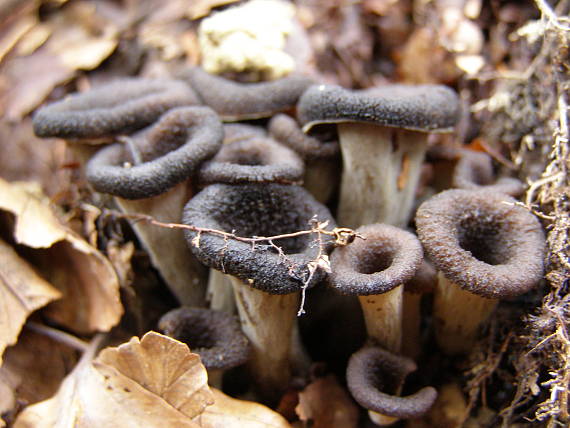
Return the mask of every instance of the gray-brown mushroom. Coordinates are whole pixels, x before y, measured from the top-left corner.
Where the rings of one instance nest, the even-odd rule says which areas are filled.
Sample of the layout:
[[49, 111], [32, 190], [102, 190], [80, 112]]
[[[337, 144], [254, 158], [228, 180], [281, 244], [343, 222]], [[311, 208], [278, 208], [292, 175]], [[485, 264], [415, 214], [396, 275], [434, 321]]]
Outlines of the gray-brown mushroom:
[[210, 384], [219, 388], [222, 386], [221, 377], [224, 371], [244, 364], [250, 356], [249, 342], [241, 330], [238, 318], [230, 314], [203, 308], [189, 307], [181, 307], [168, 312], [161, 317], [157, 327], [165, 334], [188, 345], [193, 352], [200, 355], [201, 361], [207, 370]]
[[203, 162], [214, 156], [220, 149], [223, 137], [223, 128], [216, 114], [206, 106], [175, 108], [164, 115], [152, 126], [132, 137], [128, 143], [116, 143], [102, 149], [90, 159], [86, 167], [87, 179], [97, 191], [108, 193], [127, 199], [139, 199], [152, 197], [163, 193], [191, 176]]
[[[154, 124], [127, 138], [126, 142], [113, 144], [102, 149], [89, 160], [86, 167], [87, 178], [96, 190], [114, 195], [116, 203], [124, 212], [149, 215], [158, 220], [169, 223], [180, 223], [183, 206], [193, 193], [187, 181], [198, 168], [200, 164], [215, 154], [221, 145], [223, 137], [223, 127], [216, 114], [209, 107], [191, 106], [173, 109], [165, 114]], [[203, 305], [205, 296], [205, 268], [189, 253], [181, 230], [162, 228], [140, 222], [133, 222], [132, 226], [143, 245], [149, 253], [152, 262], [181, 304], [196, 306]]]
[[336, 137], [336, 133], [318, 138], [305, 134], [296, 120], [292, 117], [285, 114], [278, 114], [273, 116], [268, 125], [269, 134], [283, 144], [291, 148], [302, 157], [305, 162], [305, 172], [303, 182], [305, 188], [318, 200], [323, 203], [327, 203], [337, 189], [340, 178], [339, 171], [341, 167], [339, 155], [340, 153], [339, 144]]
[[149, 125], [158, 119], [165, 112], [175, 107], [200, 104], [200, 100], [192, 89], [183, 81], [162, 79], [124, 78], [93, 89], [87, 92], [74, 94], [62, 100], [43, 107], [36, 112], [33, 119], [34, 132], [41, 137], [56, 137], [68, 140], [89, 141], [112, 138], [118, 135], [126, 135]]
[[[300, 293], [302, 289], [323, 279], [324, 272], [318, 269], [311, 274], [310, 263], [317, 259], [321, 251], [312, 234], [308, 234], [256, 244], [215, 234], [186, 230], [186, 236], [188, 244], [198, 259], [208, 266], [231, 275], [238, 309], [243, 329], [252, 346], [252, 357], [248, 364], [263, 400], [271, 402], [277, 399], [287, 386], [291, 375], [290, 354], [292, 331], [298, 309]], [[183, 223], [206, 229], [230, 232], [240, 237], [272, 236], [310, 229], [314, 217], [334, 228], [334, 221], [327, 208], [320, 204], [304, 189], [298, 186], [269, 183], [252, 183], [239, 185], [215, 184], [208, 186], [190, 200], [184, 210]], [[328, 245], [326, 238], [323, 243]]]
[[497, 179], [493, 170], [492, 159], [487, 153], [467, 149], [463, 149], [453, 173], [453, 187], [462, 189], [473, 190], [483, 190], [504, 193], [511, 196], [516, 197], [520, 196], [524, 189], [523, 183], [519, 180], [509, 177], [501, 177]]
[[338, 131], [343, 161], [343, 170], [337, 219], [341, 225], [354, 228], [364, 224], [385, 223], [404, 227], [409, 219], [421, 168], [427, 146], [427, 135], [431, 132], [450, 132], [456, 124], [459, 114], [459, 103], [456, 93], [447, 87], [436, 85], [389, 85], [362, 91], [350, 91], [337, 86], [314, 85], [303, 94], [298, 105], [298, 115], [304, 131], [308, 132], [314, 127], [335, 124]]
[[421, 246], [417, 238], [411, 233], [393, 226], [384, 224], [373, 224], [360, 227], [356, 231], [361, 238], [346, 246], [335, 249], [331, 256], [331, 272], [329, 282], [341, 294], [358, 296], [364, 315], [368, 335], [375, 343], [392, 352], [400, 353], [402, 338], [403, 310], [402, 302], [403, 294], [403, 284], [411, 280], [422, 262], [423, 254]]
[[267, 136], [261, 136], [252, 135], [248, 138], [244, 138], [225, 143], [213, 158], [202, 165], [199, 171], [198, 176], [200, 183], [204, 184], [221, 183], [234, 184], [260, 182], [259, 183], [267, 182], [286, 184], [298, 184], [302, 181], [304, 170], [304, 164], [301, 158], [292, 150]]
[[404, 355], [415, 360], [421, 355], [421, 326], [422, 320], [421, 315], [421, 301], [424, 294], [433, 293], [437, 282], [437, 273], [433, 265], [424, 258], [413, 278], [404, 284], [403, 303], [402, 347], [401, 352]]
[[198, 94], [202, 101], [216, 111], [224, 121], [234, 121], [270, 117], [274, 114], [293, 108], [301, 95], [313, 82], [309, 77], [294, 74], [272, 81], [256, 83], [241, 83], [208, 73], [199, 67], [193, 67], [182, 74], [181, 78], [188, 82]]
[[393, 423], [398, 419], [419, 418], [429, 410], [437, 397], [437, 391], [432, 387], [424, 387], [412, 395], [400, 397], [399, 394], [406, 378], [409, 374], [416, 370], [416, 364], [409, 358], [394, 354], [377, 347], [364, 347], [352, 355], [348, 364], [346, 375], [349, 390], [354, 399], [363, 407], [368, 410], [371, 418], [376, 424], [385, 425]]
[[544, 233], [538, 219], [526, 209], [516, 204], [515, 200], [506, 195], [494, 192], [462, 190], [448, 190], [433, 197], [421, 205], [416, 214], [417, 232], [426, 252], [438, 270], [438, 284], [435, 291], [434, 308], [436, 339], [444, 351], [450, 354], [466, 353], [472, 348], [481, 324], [488, 318], [500, 299], [514, 297], [525, 293], [537, 285], [543, 274], [543, 260], [545, 249]]

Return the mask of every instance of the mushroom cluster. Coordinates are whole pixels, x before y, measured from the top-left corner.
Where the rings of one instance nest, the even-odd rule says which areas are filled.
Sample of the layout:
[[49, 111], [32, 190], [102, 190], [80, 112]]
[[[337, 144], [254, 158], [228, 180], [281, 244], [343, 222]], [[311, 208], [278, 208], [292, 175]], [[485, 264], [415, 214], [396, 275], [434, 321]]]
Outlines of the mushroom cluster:
[[[521, 194], [522, 184], [512, 179], [495, 179], [490, 157], [463, 149], [448, 183], [455, 187], [427, 199], [420, 207], [416, 197], [430, 133], [451, 133], [459, 118], [459, 101], [453, 89], [438, 85], [388, 85], [358, 91], [316, 83], [304, 76], [291, 75], [271, 82], [239, 83], [193, 67], [170, 80], [129, 79], [78, 94], [40, 109], [33, 119], [37, 136], [63, 138], [76, 145], [109, 143], [87, 158], [84, 173], [94, 190], [115, 196], [101, 201], [128, 213], [147, 214], [162, 222], [185, 224], [184, 231], [132, 223], [159, 274], [183, 307], [163, 316], [158, 328], [197, 349], [214, 383], [222, 386], [218, 371], [243, 364], [259, 400], [275, 406], [296, 380], [309, 377], [311, 361], [309, 340], [328, 333], [313, 327], [310, 311], [303, 329], [297, 322], [305, 301], [327, 287], [342, 295], [337, 311], [328, 315], [341, 318], [358, 296], [361, 312], [350, 313], [364, 321], [366, 340], [349, 349], [350, 361], [345, 361], [347, 388], [377, 424], [388, 424], [399, 418], [416, 418], [429, 411], [438, 393], [430, 386], [408, 395], [404, 382], [423, 357], [422, 346], [434, 337], [443, 353], [459, 356], [473, 348], [480, 331], [501, 298], [512, 298], [533, 289], [543, 276], [544, 235], [539, 221], [512, 198]], [[421, 299], [433, 292], [433, 299]]]

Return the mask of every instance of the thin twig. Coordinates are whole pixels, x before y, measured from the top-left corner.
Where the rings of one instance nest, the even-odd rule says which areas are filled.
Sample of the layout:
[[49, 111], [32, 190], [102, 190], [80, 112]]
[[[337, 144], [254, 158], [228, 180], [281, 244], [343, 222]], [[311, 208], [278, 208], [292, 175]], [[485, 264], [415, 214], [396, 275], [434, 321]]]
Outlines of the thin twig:
[[41, 334], [55, 340], [79, 351], [83, 353], [89, 348], [89, 343], [86, 342], [70, 334], [65, 332], [48, 326], [33, 322], [34, 321], [28, 321], [25, 325], [25, 327], [39, 334]]
[[255, 251], [255, 244], [263, 242], [270, 247], [276, 250], [279, 256], [284, 262], [288, 260], [282, 248], [275, 244], [274, 241], [282, 239], [292, 238], [314, 234], [318, 248], [317, 256], [306, 264], [307, 276], [301, 287], [301, 302], [297, 315], [301, 317], [305, 312], [304, 308], [306, 296], [306, 291], [313, 280], [315, 273], [320, 269], [330, 273], [330, 266], [325, 249], [325, 244], [321, 236], [325, 235], [334, 238], [334, 242], [335, 246], [344, 246], [349, 244], [356, 238], [365, 239], [363, 236], [348, 228], [335, 228], [327, 231], [328, 221], [323, 222], [319, 222], [317, 218], [310, 219], [311, 229], [270, 236], [262, 236], [244, 237], [236, 235], [234, 231], [228, 232], [210, 228], [204, 228], [193, 225], [174, 223], [167, 223], [159, 221], [149, 215], [124, 213], [108, 210], [107, 213], [112, 213], [117, 217], [130, 219], [136, 221], [143, 221], [155, 226], [173, 229], [179, 229], [190, 230], [198, 234], [192, 239], [192, 245], [199, 247], [202, 233], [211, 234], [223, 237], [226, 242], [231, 239], [241, 242], [252, 244], [252, 251]]
[[[548, 23], [557, 29], [561, 31], [570, 31], [570, 26], [568, 23], [568, 18], [566, 17], [559, 18], [554, 11], [550, 6], [545, 0], [535, 0], [535, 3], [539, 9], [542, 15], [546, 19]], [[567, 24], [562, 24], [563, 21]]]

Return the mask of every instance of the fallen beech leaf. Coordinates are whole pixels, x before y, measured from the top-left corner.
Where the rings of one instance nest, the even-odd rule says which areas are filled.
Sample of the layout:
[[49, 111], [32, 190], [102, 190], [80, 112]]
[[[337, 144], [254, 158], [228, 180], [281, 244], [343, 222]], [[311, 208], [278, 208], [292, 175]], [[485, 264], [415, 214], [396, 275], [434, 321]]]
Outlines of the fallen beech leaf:
[[56, 299], [61, 298], [61, 293], [36, 273], [32, 266], [18, 255], [12, 247], [0, 239], [0, 365], [6, 347], [15, 343], [23, 325], [30, 314], [37, 309]]
[[38, 19], [31, 13], [28, 15], [23, 17], [12, 25], [4, 35], [0, 43], [0, 60], [1, 62], [4, 58], [19, 41], [26, 36], [28, 32], [32, 31], [34, 27], [38, 25]]
[[[16, 122], [20, 120], [43, 102], [55, 87], [65, 83], [73, 78], [75, 71], [64, 64], [59, 57], [49, 52], [44, 45], [30, 55], [12, 58], [6, 64], [2, 71], [3, 79], [3, 86], [7, 89], [2, 99], [6, 119]], [[42, 69], [42, 74], [36, 71]]]
[[24, 36], [19, 42], [18, 45], [17, 54], [20, 56], [25, 56], [30, 55], [42, 46], [50, 36], [53, 30], [47, 25], [37, 22], [37, 17], [34, 25]]
[[199, 422], [201, 428], [290, 428], [291, 426], [283, 416], [265, 406], [255, 402], [240, 400], [228, 396], [216, 389], [212, 388], [215, 401], [213, 405], [208, 407], [195, 421]]
[[60, 13], [54, 14], [48, 23], [53, 29], [52, 35], [46, 44], [48, 50], [59, 57], [63, 64], [73, 70], [90, 70], [99, 66], [103, 60], [113, 53], [118, 43], [118, 30], [112, 22], [99, 14], [97, 7], [89, 2], [73, 2], [69, 7], [62, 9]]
[[363, 9], [368, 12], [381, 16], [388, 14], [390, 10], [397, 6], [398, 0], [363, 0]]
[[61, 53], [60, 58], [63, 64], [73, 69], [91, 70], [97, 67], [105, 59], [112, 54], [116, 47], [118, 42], [114, 36], [110, 36], [106, 38], [77, 40], [74, 45], [68, 46], [66, 50]]
[[398, 64], [399, 74], [405, 82], [417, 84], [430, 83], [437, 83], [453, 81], [458, 75], [458, 71], [452, 58], [451, 54], [439, 45], [437, 32], [433, 29], [428, 27], [420, 27], [413, 31], [409, 37], [405, 45], [400, 48], [398, 52]]
[[[0, 415], [4, 415], [16, 408], [16, 395], [15, 391], [18, 380], [15, 376], [8, 372], [6, 372], [2, 369], [0, 369]], [[0, 417], [0, 427], [5, 427], [5, 421]]]
[[135, 251], [135, 244], [131, 241], [121, 244], [114, 239], [111, 239], [107, 245], [107, 251], [108, 257], [114, 268], [117, 273], [121, 286], [121, 288], [125, 289], [132, 286], [134, 274], [132, 269], [131, 260]]
[[35, 427], [80, 427], [84, 428], [117, 426], [124, 427], [178, 427], [199, 428], [198, 424], [191, 420], [213, 402], [213, 396], [207, 385], [207, 373], [197, 354], [192, 354], [186, 345], [168, 337], [154, 332], [149, 332], [140, 341], [136, 337], [116, 348], [108, 348], [102, 351], [97, 359], [92, 360], [96, 345], [86, 352], [78, 365], [62, 384], [57, 394], [50, 399], [28, 407], [21, 413], [15, 423], [14, 428]]
[[[10, 153], [10, 156], [0, 156], [0, 168], [2, 178], [9, 181], [39, 181], [48, 194], [53, 195], [61, 194], [70, 188], [71, 175], [69, 170], [61, 168], [68, 158], [65, 140], [53, 140], [42, 142], [33, 134], [32, 119], [28, 117], [21, 121], [10, 124], [6, 121], [0, 121], [0, 137], [3, 153]], [[0, 93], [0, 105], [3, 97]]]
[[118, 347], [105, 349], [95, 361], [97, 369], [101, 372], [110, 372], [115, 370], [162, 398], [185, 415], [192, 418], [203, 412], [204, 408], [213, 403], [212, 394], [207, 384], [207, 373], [197, 354], [192, 354], [186, 345], [167, 336], [152, 331], [144, 335], [140, 343], [138, 338], [134, 337], [129, 342]]
[[306, 387], [303, 391], [299, 393], [299, 403], [296, 408], [297, 413], [302, 421], [309, 423], [313, 422], [309, 425], [314, 428], [349, 428], [358, 426], [358, 422], [359, 410], [355, 404], [344, 389], [340, 387], [335, 377], [331, 375], [321, 378], [319, 378]]
[[4, 355], [4, 361], [0, 369], [0, 414], [13, 410], [18, 404], [31, 404], [47, 399], [55, 394], [65, 376], [70, 372], [77, 361], [77, 353], [75, 349], [55, 341], [43, 334], [39, 334], [28, 329], [24, 329], [18, 338], [17, 344], [7, 349]]
[[14, 233], [14, 237], [18, 243], [34, 248], [48, 248], [56, 242], [60, 241], [65, 239], [68, 233], [57, 218], [51, 211], [48, 200], [42, 193], [39, 183], [31, 182], [24, 182], [10, 183], [0, 178], [0, 194], [2, 194], [0, 201], [0, 209], [10, 212], [16, 216], [16, 221]]
[[204, 17], [210, 13], [212, 9], [221, 6], [226, 5], [237, 2], [239, 0], [198, 0], [191, 3], [188, 8], [188, 17], [192, 20]]
[[0, 210], [11, 212], [17, 218], [13, 237], [20, 244], [36, 249], [30, 252], [30, 256], [41, 275], [62, 292], [63, 298], [49, 305], [46, 309], [46, 314], [61, 324], [77, 332], [107, 331], [117, 324], [123, 312], [119, 294], [119, 281], [111, 263], [97, 250], [60, 222], [51, 208], [47, 197], [41, 193], [38, 183], [8, 183], [0, 178]]
[[[115, 51], [119, 38], [119, 30], [115, 25], [99, 13], [99, 7], [87, 1], [76, 1], [55, 13], [49, 14], [48, 18], [30, 28], [31, 23], [25, 20], [36, 19], [37, 12], [31, 14], [32, 18], [22, 18], [18, 25], [24, 28], [13, 35], [11, 44], [18, 42], [15, 56], [9, 58], [1, 72], [3, 79], [1, 87], [7, 88], [2, 105], [5, 109], [5, 117], [13, 121], [18, 121], [44, 101], [54, 88], [69, 81], [76, 76], [76, 70], [91, 70], [97, 67]], [[3, 48], [0, 44], [0, 56], [12, 48], [10, 44]], [[23, 55], [31, 51], [31, 55]], [[36, 31], [30, 31], [32, 27]]]

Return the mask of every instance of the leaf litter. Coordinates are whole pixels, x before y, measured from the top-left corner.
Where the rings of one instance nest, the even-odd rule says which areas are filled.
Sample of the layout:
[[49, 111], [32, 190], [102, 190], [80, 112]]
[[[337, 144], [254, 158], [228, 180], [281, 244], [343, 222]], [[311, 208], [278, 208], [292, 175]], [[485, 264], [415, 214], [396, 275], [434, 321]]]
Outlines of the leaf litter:
[[[4, 363], [0, 369], [0, 411], [8, 422], [23, 409], [15, 426], [37, 426], [36, 411], [46, 415], [45, 421], [74, 421], [78, 404], [85, 407], [93, 421], [136, 423], [120, 410], [105, 415], [108, 397], [90, 407], [88, 389], [112, 387], [120, 401], [134, 406], [152, 402], [164, 391], [133, 368], [143, 355], [159, 359], [161, 347], [178, 347], [153, 335], [145, 352], [144, 339], [131, 341], [95, 358], [101, 339], [94, 332], [107, 331], [117, 324], [123, 312], [118, 285], [128, 286], [134, 274], [133, 267], [147, 256], [138, 249], [113, 245], [127, 238], [101, 229], [101, 222], [91, 219], [91, 236], [83, 235], [81, 202], [94, 202], [72, 157], [59, 141], [38, 141], [31, 132], [29, 114], [46, 100], [59, 99], [79, 88], [89, 88], [93, 81], [109, 79], [120, 70], [143, 75], [163, 75], [180, 63], [195, 63], [200, 60], [194, 19], [202, 17], [232, 1], [176, 2], [168, 14], [160, 12], [162, 2], [151, 0], [113, 4], [73, 1], [26, 1], [14, 8], [12, 1], [0, 6], [0, 135], [13, 156], [0, 156], [0, 175], [9, 180], [37, 180], [48, 196], [41, 196], [38, 184], [0, 182], [1, 238], [7, 243], [2, 252], [17, 261], [19, 275], [9, 284], [18, 284], [26, 277], [26, 286], [11, 286], [31, 299], [19, 298], [21, 311], [6, 324], [0, 324]], [[296, 0], [300, 23], [307, 29], [316, 67], [327, 82], [360, 88], [387, 81], [442, 82], [460, 87], [466, 106], [472, 105], [474, 119], [461, 125], [458, 135], [489, 152], [502, 165], [530, 182], [525, 205], [543, 219], [548, 232], [549, 249], [545, 291], [530, 297], [523, 326], [516, 310], [507, 321], [462, 368], [471, 389], [453, 386], [453, 397], [438, 410], [449, 413], [455, 427], [467, 418], [466, 426], [544, 424], [551, 427], [568, 421], [568, 398], [570, 342], [568, 332], [569, 223], [568, 132], [569, 48], [568, 3], [539, 0], [518, 5], [502, 3], [494, 9], [477, 0], [463, 2], [367, 0], [361, 6], [318, 0]], [[181, 426], [232, 426], [238, 414], [250, 414], [216, 390], [208, 396], [217, 402], [193, 417], [185, 416]], [[78, 353], [57, 340], [29, 330], [24, 323], [30, 318], [91, 342], [81, 361], [61, 385], [58, 393], [39, 407], [25, 405], [50, 397], [73, 364]], [[255, 403], [245, 403], [253, 416], [243, 426], [288, 426], [274, 412]], [[328, 400], [325, 394], [316, 393], [320, 379], [303, 391], [303, 420]], [[482, 47], [462, 45], [460, 28], [474, 29], [474, 25], [486, 35]], [[123, 372], [117, 368], [121, 348], [133, 358]], [[487, 385], [493, 384], [499, 391], [513, 385], [512, 395], [499, 399]], [[47, 383], [40, 370], [52, 367], [54, 376]], [[140, 403], [119, 388], [140, 391]], [[70, 414], [61, 413], [65, 399], [71, 399]], [[34, 357], [41, 349], [45, 355], [37, 359], [37, 372], [32, 372]], [[472, 413], [458, 417], [457, 410], [472, 408]], [[154, 315], [149, 313], [145, 325], [151, 330]], [[467, 407], [462, 400], [462, 392], [470, 398]], [[118, 383], [104, 383], [107, 375]], [[156, 412], [165, 411], [158, 403]]]

